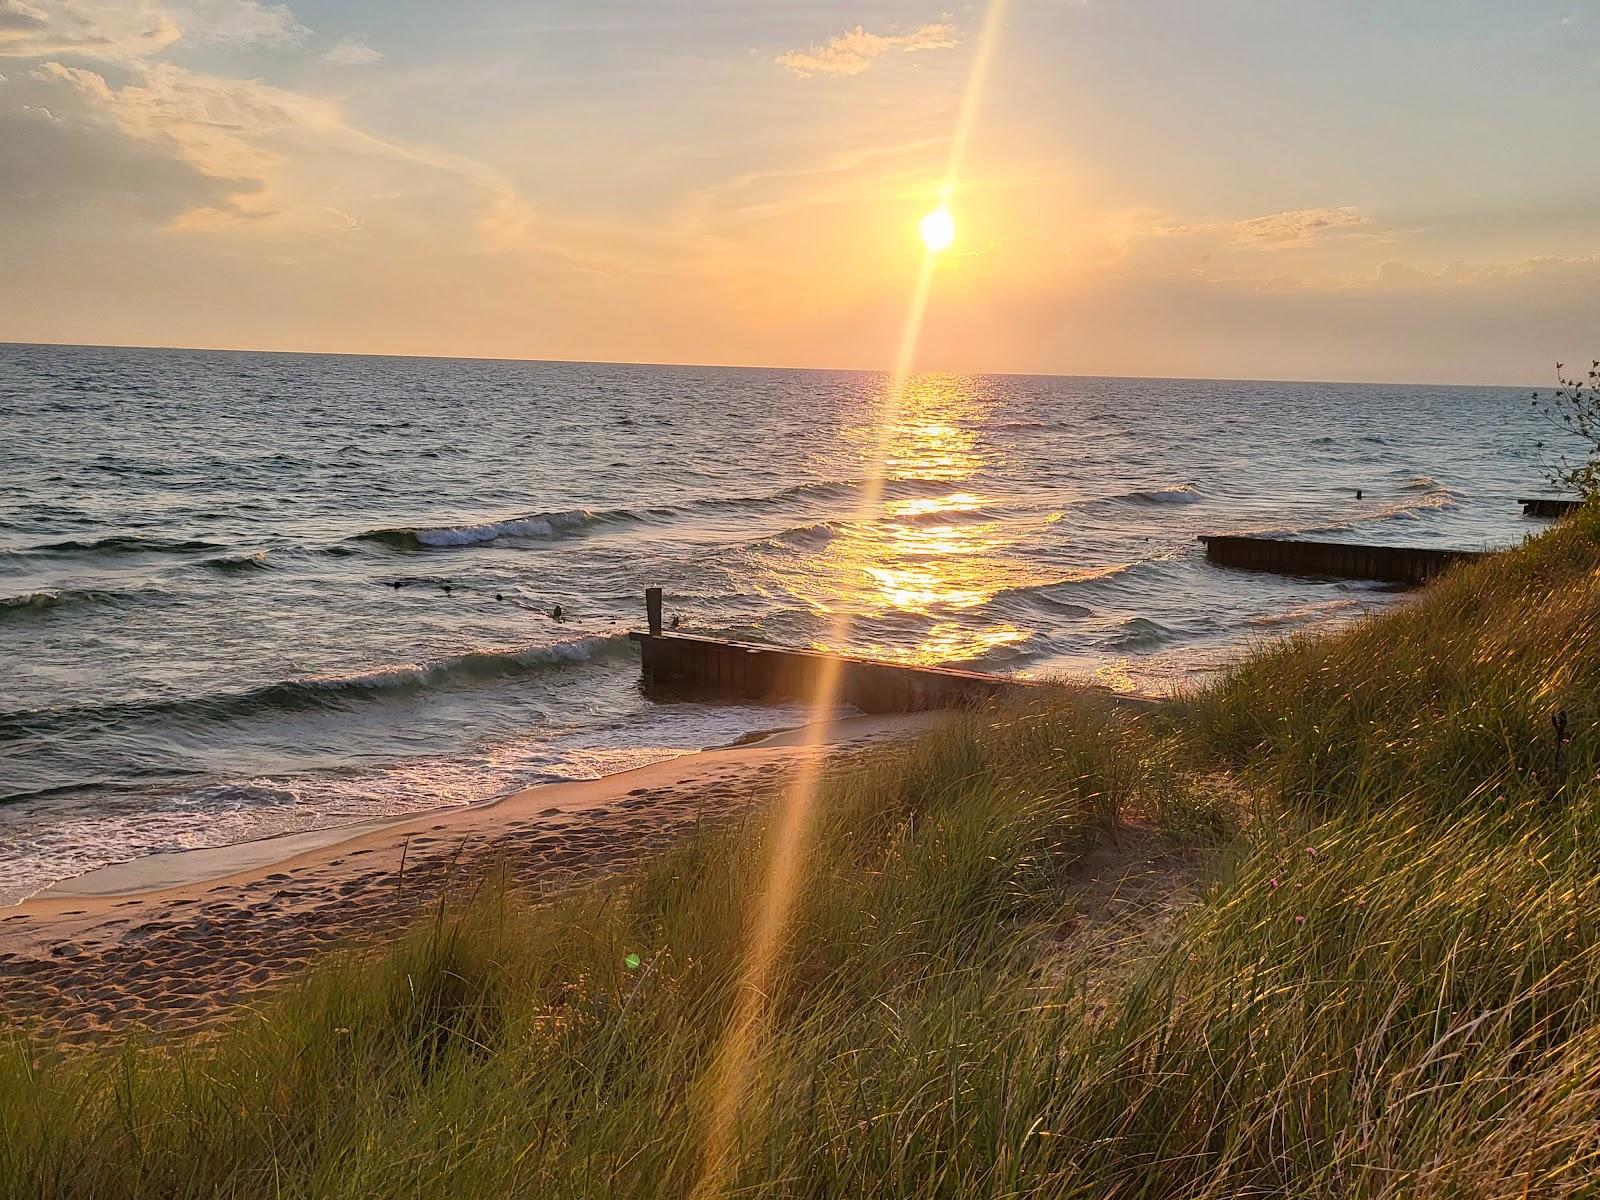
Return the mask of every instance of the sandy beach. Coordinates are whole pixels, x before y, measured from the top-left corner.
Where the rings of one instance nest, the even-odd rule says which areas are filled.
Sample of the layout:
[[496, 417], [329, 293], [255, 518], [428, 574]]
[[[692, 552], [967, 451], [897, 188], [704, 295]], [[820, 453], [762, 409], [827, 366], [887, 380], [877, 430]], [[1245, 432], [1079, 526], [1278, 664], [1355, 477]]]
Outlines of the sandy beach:
[[788, 730], [744, 744], [694, 753], [595, 780], [535, 786], [489, 804], [189, 852], [149, 856], [65, 881], [0, 914], [0, 1010], [5, 1017], [87, 1041], [141, 1027], [158, 1032], [192, 1028], [220, 1019], [305, 969], [329, 950], [361, 946], [402, 928], [443, 895], [466, 895], [492, 871], [526, 894], [550, 893], [610, 873], [665, 845], [699, 822], [727, 820], [771, 800], [802, 755], [852, 752], [928, 728], [941, 714], [846, 718], [834, 722], [819, 745], [807, 730]]

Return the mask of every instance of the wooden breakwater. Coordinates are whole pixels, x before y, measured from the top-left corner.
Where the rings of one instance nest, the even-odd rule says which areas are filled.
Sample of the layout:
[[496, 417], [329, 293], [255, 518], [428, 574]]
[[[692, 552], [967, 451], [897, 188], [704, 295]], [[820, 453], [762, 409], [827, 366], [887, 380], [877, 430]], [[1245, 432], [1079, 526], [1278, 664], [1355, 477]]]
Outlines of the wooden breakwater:
[[703, 695], [765, 703], [814, 699], [826, 679], [833, 674], [838, 702], [868, 713], [914, 712], [957, 707], [1000, 696], [1031, 684], [1006, 677], [953, 669], [891, 663], [812, 650], [727, 640], [665, 630], [661, 587], [646, 589], [647, 631], [629, 633], [639, 646], [645, 687], [677, 695]]
[[824, 678], [837, 671], [837, 701], [868, 713], [914, 712], [957, 707], [1000, 696], [1027, 684], [1004, 677], [944, 668], [915, 666], [757, 643], [747, 643], [673, 632], [634, 632], [629, 635], [640, 647], [643, 676], [647, 688], [680, 695], [702, 695], [764, 703], [814, 699]]
[[1518, 503], [1522, 505], [1525, 515], [1548, 518], [1563, 518], [1577, 512], [1582, 506], [1581, 500], [1549, 497], [1519, 498]]
[[1484, 552], [1464, 550], [1368, 545], [1232, 535], [1200, 535], [1210, 562], [1242, 569], [1296, 575], [1365, 579], [1419, 585], [1457, 563], [1484, 558]]

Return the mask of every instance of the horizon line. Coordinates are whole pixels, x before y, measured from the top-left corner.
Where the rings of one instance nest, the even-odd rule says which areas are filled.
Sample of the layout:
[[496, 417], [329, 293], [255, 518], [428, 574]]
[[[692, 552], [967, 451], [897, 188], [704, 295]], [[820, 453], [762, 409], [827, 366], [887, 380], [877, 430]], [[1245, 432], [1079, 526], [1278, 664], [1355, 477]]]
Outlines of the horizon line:
[[[130, 350], [164, 352], [370, 358], [417, 361], [520, 363], [551, 365], [643, 367], [714, 370], [779, 371], [844, 374], [893, 374], [889, 368], [800, 366], [780, 364], [675, 362], [623, 359], [552, 358], [525, 356], [404, 353], [363, 351], [291, 350], [229, 346], [225, 347], [54, 341], [13, 341], [0, 339], [0, 347]], [[1145, 375], [1084, 372], [992, 370], [970, 371], [927, 369], [913, 374], [1054, 379], [1111, 379], [1158, 382], [1182, 382], [1417, 387], [1538, 391], [1556, 386], [1552, 384], [1461, 383], [1432, 380], [1324, 379], [1215, 375]]]

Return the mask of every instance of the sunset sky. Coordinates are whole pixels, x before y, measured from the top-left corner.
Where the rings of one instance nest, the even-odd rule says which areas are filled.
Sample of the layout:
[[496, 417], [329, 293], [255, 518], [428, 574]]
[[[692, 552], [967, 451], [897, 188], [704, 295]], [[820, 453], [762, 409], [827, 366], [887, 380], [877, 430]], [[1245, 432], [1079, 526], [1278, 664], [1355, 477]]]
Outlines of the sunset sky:
[[[917, 222], [933, 206], [983, 21], [983, 6], [747, 0], [455, 0], [450, 4], [369, 0], [0, 0], [0, 340], [838, 367], [887, 367], [921, 256]], [[919, 363], [929, 368], [1028, 372], [1544, 383], [1558, 358], [1600, 357], [1600, 5], [1583, 0], [1008, 0], [954, 203], [958, 239], [937, 266]]]

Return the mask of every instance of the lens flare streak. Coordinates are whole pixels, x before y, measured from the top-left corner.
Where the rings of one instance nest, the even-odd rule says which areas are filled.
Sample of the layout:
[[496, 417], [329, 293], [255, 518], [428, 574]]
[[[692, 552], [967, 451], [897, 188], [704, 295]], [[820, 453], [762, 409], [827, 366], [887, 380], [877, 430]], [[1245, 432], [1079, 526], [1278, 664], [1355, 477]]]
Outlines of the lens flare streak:
[[[770, 833], [770, 864], [732, 999], [729, 1021], [705, 1078], [706, 1127], [699, 1180], [693, 1194], [702, 1200], [726, 1195], [737, 1167], [740, 1117], [744, 1111], [751, 1077], [764, 1047], [767, 1018], [781, 986], [780, 963], [799, 885], [805, 873], [830, 720], [836, 709], [840, 669], [837, 660], [827, 660], [809, 709], [807, 732], [794, 775], [779, 804]], [[854, 520], [862, 525], [877, 518], [882, 510], [886, 475], [930, 295], [938, 248], [929, 241], [915, 282], [894, 365], [877, 420], [868, 471], [856, 505]], [[990, 0], [953, 136], [936, 211], [949, 215], [1004, 8], [1003, 0]], [[852, 619], [848, 608], [841, 608], [835, 615], [827, 642], [838, 647], [848, 643]]]

